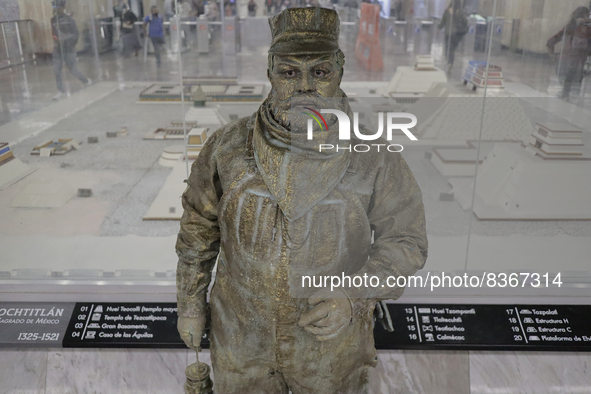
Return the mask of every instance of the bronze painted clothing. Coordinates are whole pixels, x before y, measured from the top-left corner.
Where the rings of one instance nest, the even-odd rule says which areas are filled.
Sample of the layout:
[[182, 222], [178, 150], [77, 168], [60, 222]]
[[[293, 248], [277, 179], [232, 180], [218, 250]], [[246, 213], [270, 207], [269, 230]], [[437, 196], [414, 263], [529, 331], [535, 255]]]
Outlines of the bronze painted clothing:
[[[297, 215], [285, 215], [278, 201], [280, 189], [268, 186], [257, 162], [275, 159], [278, 168], [288, 172], [299, 170], [297, 159], [282, 167], [287, 150], [264, 149], [264, 143], [274, 144], [273, 134], [265, 133], [263, 127], [270, 127], [263, 106], [255, 115], [228, 124], [209, 138], [194, 165], [183, 198], [184, 211], [176, 247], [179, 258], [177, 273], [178, 315], [193, 318], [206, 310], [206, 292], [211, 279], [211, 272], [219, 252], [216, 280], [210, 295], [211, 315], [211, 347], [217, 393], [259, 392], [282, 393], [279, 388], [286, 384], [295, 393], [363, 393], [365, 388], [367, 366], [374, 365], [376, 355], [373, 338], [373, 311], [376, 299], [397, 298], [403, 289], [370, 288], [346, 290], [353, 303], [353, 320], [335, 339], [321, 342], [296, 324], [301, 314], [309, 309], [307, 298], [298, 298], [302, 275], [322, 275], [361, 274], [376, 275], [385, 281], [388, 275], [411, 275], [424, 265], [427, 248], [424, 211], [420, 190], [406, 163], [399, 153], [350, 153], [340, 178], [322, 193], [309, 191], [317, 197], [313, 205], [297, 205]], [[300, 177], [294, 177], [297, 188], [305, 188]], [[290, 195], [301, 196], [301, 190]], [[250, 383], [257, 387], [249, 391]]]

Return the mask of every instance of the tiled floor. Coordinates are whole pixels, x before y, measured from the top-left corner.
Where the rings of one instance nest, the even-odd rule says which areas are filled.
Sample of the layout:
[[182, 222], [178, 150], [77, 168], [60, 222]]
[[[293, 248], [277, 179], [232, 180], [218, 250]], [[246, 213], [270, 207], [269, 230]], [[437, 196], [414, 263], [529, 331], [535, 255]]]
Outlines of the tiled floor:
[[[370, 371], [370, 394], [488, 394], [492, 393], [573, 394], [591, 392], [591, 353], [546, 353], [439, 351], [380, 351], [378, 365]], [[184, 370], [187, 365], [194, 362], [195, 356], [184, 350], [63, 349], [57, 350], [32, 349], [28, 350], [0, 350], [0, 394], [183, 394]], [[210, 363], [208, 351], [204, 351], [200, 356], [200, 361]]]

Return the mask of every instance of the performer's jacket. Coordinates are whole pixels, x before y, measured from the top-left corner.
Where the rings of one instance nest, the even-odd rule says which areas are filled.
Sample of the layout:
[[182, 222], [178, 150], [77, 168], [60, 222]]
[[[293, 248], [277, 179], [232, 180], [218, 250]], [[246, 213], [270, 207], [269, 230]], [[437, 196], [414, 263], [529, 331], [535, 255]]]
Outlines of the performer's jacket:
[[[207, 312], [206, 295], [216, 260], [217, 270], [210, 296], [211, 316], [211, 346], [221, 357], [225, 354], [234, 363], [257, 357], [293, 359], [305, 364], [306, 359], [327, 351], [334, 357], [347, 357], [373, 364], [376, 356], [373, 338], [375, 300], [399, 298], [404, 288], [385, 286], [387, 276], [411, 275], [424, 266], [427, 255], [427, 244], [424, 209], [420, 190], [414, 177], [401, 154], [387, 151], [388, 142], [384, 140], [364, 141], [336, 141], [345, 145], [361, 143], [382, 144], [380, 151], [360, 152], [344, 150], [328, 156], [318, 153], [318, 142], [334, 141], [335, 133], [319, 134], [318, 140], [308, 141], [305, 135], [292, 135], [275, 122], [265, 101], [258, 112], [249, 117], [237, 120], [216, 131], [206, 142], [192, 168], [182, 200], [184, 211], [176, 246], [179, 259], [177, 273], [178, 316], [195, 317]], [[319, 342], [313, 335], [297, 325], [300, 315], [309, 310], [308, 297], [318, 290], [301, 281], [305, 277], [365, 275], [379, 277], [379, 286], [348, 286], [342, 293], [350, 300], [353, 312], [351, 322], [339, 335], [338, 340]]]

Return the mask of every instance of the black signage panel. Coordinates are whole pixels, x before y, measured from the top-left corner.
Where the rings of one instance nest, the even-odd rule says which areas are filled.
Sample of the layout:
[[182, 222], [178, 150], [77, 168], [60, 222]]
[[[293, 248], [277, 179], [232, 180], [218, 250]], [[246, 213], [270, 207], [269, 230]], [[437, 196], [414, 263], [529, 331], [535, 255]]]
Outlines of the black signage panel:
[[24, 302], [2, 302], [0, 305], [0, 347], [60, 347], [69, 321], [74, 307], [74, 303], [46, 303]]
[[421, 349], [494, 350], [546, 350], [569, 351], [591, 351], [591, 305], [489, 305], [426, 304], [388, 304], [394, 327], [394, 333], [387, 332], [376, 326], [375, 335], [376, 349]]
[[77, 303], [66, 331], [62, 347], [114, 347], [131, 348], [135, 347], [156, 348], [186, 348], [177, 331], [177, 308], [176, 303]]
[[[377, 349], [496, 350], [591, 351], [591, 305], [511, 305], [497, 304], [491, 305], [459, 304], [388, 304], [395, 332], [386, 332], [378, 322], [375, 329], [375, 343]], [[96, 348], [111, 347], [130, 348], [134, 347], [151, 348], [186, 348], [176, 329], [177, 319], [176, 303], [0, 303], [0, 347], [85, 347]], [[208, 348], [208, 341], [204, 337], [201, 347]]]

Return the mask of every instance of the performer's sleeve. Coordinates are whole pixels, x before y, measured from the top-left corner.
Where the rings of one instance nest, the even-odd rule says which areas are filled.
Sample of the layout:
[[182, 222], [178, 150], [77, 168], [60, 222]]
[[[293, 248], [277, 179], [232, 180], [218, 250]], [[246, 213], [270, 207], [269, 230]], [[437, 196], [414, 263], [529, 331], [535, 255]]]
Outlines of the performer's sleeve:
[[564, 34], [564, 29], [562, 29], [556, 34], [550, 38], [547, 42], [547, 48], [552, 52], [554, 52], [555, 45], [559, 42], [562, 41]]
[[[426, 231], [425, 212], [420, 189], [412, 173], [407, 164], [400, 154], [389, 154], [383, 157], [388, 162], [379, 169], [374, 186], [374, 190], [368, 212], [368, 217], [374, 232], [374, 241], [368, 261], [356, 275], [377, 276], [381, 282], [376, 286], [353, 288], [347, 290], [351, 298], [374, 300], [387, 299], [398, 299], [402, 294], [404, 288], [389, 286], [387, 282], [388, 276], [405, 276], [412, 275], [424, 266], [427, 256], [428, 245]], [[359, 307], [363, 308], [373, 303], [358, 302]], [[354, 309], [354, 314], [363, 311]]]
[[206, 142], [196, 161], [193, 163], [187, 187], [182, 196], [183, 213], [176, 245], [176, 251], [179, 258], [176, 277], [177, 281], [177, 293], [178, 315], [184, 317], [196, 317], [204, 312], [206, 308], [206, 293], [211, 280], [211, 275], [219, 250], [220, 233], [218, 223], [218, 204], [222, 194], [222, 190], [217, 170], [217, 164], [215, 158], [215, 152], [217, 132]]

